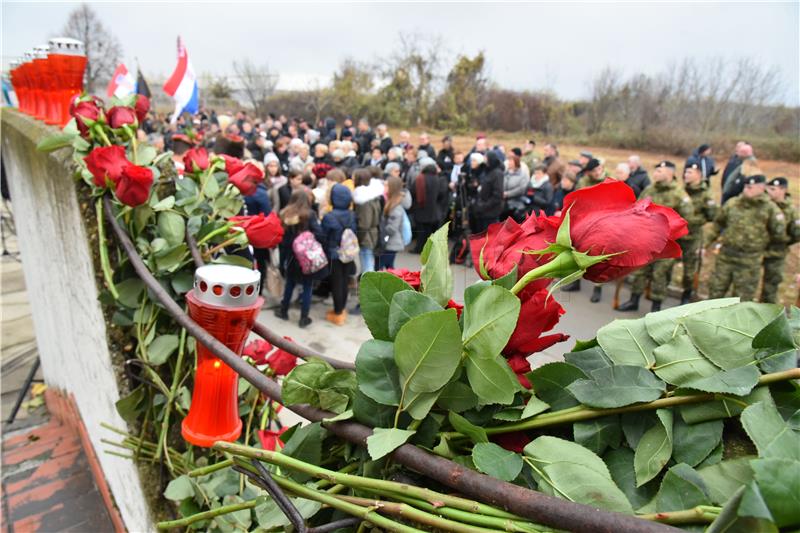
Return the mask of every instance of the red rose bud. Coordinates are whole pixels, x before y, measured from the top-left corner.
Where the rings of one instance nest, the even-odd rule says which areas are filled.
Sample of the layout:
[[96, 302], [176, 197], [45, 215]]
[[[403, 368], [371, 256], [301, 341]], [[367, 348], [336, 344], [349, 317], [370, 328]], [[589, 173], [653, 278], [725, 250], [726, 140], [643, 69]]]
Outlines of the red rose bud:
[[258, 437], [263, 449], [269, 451], [278, 451], [283, 448], [285, 444], [280, 438], [283, 433], [289, 429], [288, 426], [277, 431], [265, 430], [258, 430]]
[[143, 123], [149, 111], [150, 107], [150, 100], [146, 96], [142, 95], [138, 95], [135, 105], [135, 111], [137, 119], [139, 124]]
[[[549, 244], [555, 241], [556, 231], [552, 224], [548, 224], [545, 216], [528, 216], [521, 226], [510, 217], [503, 222], [490, 225], [487, 231], [470, 237], [470, 246], [474, 265], [479, 275], [485, 279], [498, 279], [509, 273], [517, 265], [517, 278], [521, 277], [528, 272], [546, 263], [553, 258], [552, 254], [545, 255], [527, 254], [523, 251], [540, 250], [547, 248]], [[544, 278], [533, 282], [526, 287], [530, 290], [535, 290], [549, 286], [551, 279]]]
[[267, 355], [273, 350], [273, 346], [268, 342], [262, 339], [255, 339], [243, 348], [242, 355], [250, 357], [254, 361], [256, 365], [262, 365], [267, 363]]
[[88, 169], [92, 174], [94, 178], [94, 184], [99, 187], [106, 187], [108, 179], [116, 185], [119, 181], [124, 168], [130, 164], [126, 157], [124, 146], [111, 146], [95, 147], [84, 159]]
[[507, 450], [518, 453], [522, 453], [525, 447], [532, 439], [523, 432], [517, 432], [505, 433], [492, 435], [490, 438], [491, 442], [495, 443]]
[[126, 125], [131, 125], [135, 124], [137, 120], [135, 111], [133, 108], [125, 106], [114, 106], [107, 113], [109, 124], [114, 129], [120, 128]]
[[[283, 350], [279, 349], [271, 354], [266, 362], [277, 376], [282, 376], [288, 374], [291, 370], [297, 366], [297, 357]], [[291, 337], [283, 337], [287, 340], [292, 341]]]
[[407, 269], [386, 269], [386, 273], [387, 272], [400, 278], [407, 283], [416, 290], [419, 290], [421, 284], [420, 273], [419, 271], [410, 271]]
[[121, 203], [134, 207], [140, 205], [147, 201], [153, 181], [153, 172], [148, 168], [130, 164], [124, 167], [116, 188], [116, 195]]
[[283, 225], [278, 217], [273, 210], [267, 217], [262, 214], [254, 216], [239, 216], [231, 217], [229, 220], [245, 230], [249, 243], [255, 248], [268, 249], [273, 248], [278, 245], [282, 241], [284, 233]]
[[86, 138], [89, 132], [88, 126], [84, 120], [96, 121], [101, 117], [101, 109], [95, 100], [80, 101], [79, 99], [73, 99], [73, 100], [70, 106], [70, 113], [76, 120], [76, 124], [81, 135]]
[[569, 337], [560, 333], [542, 337], [542, 333], [551, 330], [558, 322], [560, 318], [565, 312], [559, 303], [553, 298], [548, 296], [548, 289], [539, 289], [527, 297], [521, 298], [521, 308], [515, 329], [502, 352], [508, 357], [521, 356], [526, 356], [543, 350], [558, 342], [565, 341]]
[[462, 314], [464, 306], [458, 303], [451, 299], [447, 302], [446, 308], [456, 309], [457, 313], [457, 318], [461, 319], [460, 318]]
[[262, 182], [264, 178], [264, 172], [252, 163], [245, 163], [241, 169], [228, 177], [229, 182], [236, 186], [244, 196], [249, 196], [255, 193], [258, 184]]
[[672, 209], [652, 203], [650, 198], [637, 201], [631, 188], [623, 182], [608, 179], [602, 183], [570, 193], [565, 198], [561, 222], [569, 212], [570, 235], [574, 249], [592, 256], [614, 254], [606, 260], [589, 267], [584, 277], [592, 282], [605, 282], [619, 278], [658, 259], [680, 257], [682, 251], [676, 240], [688, 233], [687, 222]]
[[185, 166], [185, 170], [189, 172], [198, 172], [206, 170], [209, 165], [209, 157], [206, 149], [201, 147], [202, 148], [192, 148], [185, 153], [183, 160]]
[[237, 158], [227, 155], [223, 154], [219, 156], [222, 157], [225, 163], [225, 172], [230, 176], [234, 175], [244, 167], [244, 162]]

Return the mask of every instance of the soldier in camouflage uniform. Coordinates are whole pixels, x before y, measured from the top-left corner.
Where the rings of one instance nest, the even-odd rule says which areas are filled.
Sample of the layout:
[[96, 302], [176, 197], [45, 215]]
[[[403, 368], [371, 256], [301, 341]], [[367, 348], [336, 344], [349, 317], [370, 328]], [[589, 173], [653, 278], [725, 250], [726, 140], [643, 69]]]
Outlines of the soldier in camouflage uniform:
[[720, 298], [725, 296], [731, 286], [733, 295], [744, 301], [753, 301], [756, 296], [764, 254], [770, 241], [783, 239], [786, 232], [785, 216], [778, 206], [765, 193], [766, 188], [764, 175], [757, 174], [746, 178], [743, 193], [724, 204], [714, 222], [710, 236], [711, 243], [721, 236], [722, 243], [715, 246], [719, 251], [709, 287], [710, 298]]
[[778, 239], [771, 240], [766, 249], [763, 262], [764, 271], [761, 298], [761, 302], [777, 303], [777, 294], [778, 288], [783, 278], [785, 261], [789, 246], [800, 241], [800, 215], [794, 207], [788, 191], [788, 180], [784, 177], [775, 177], [768, 182], [767, 191], [770, 197], [783, 213], [786, 224], [786, 232]]
[[[672, 208], [685, 219], [691, 218], [693, 211], [692, 202], [681, 184], [675, 180], [675, 164], [669, 161], [662, 161], [656, 167], [653, 177], [653, 183], [642, 192], [640, 199], [651, 198], [654, 203]], [[618, 311], [638, 311], [640, 297], [644, 290], [648, 280], [652, 281], [650, 297], [652, 304], [651, 312], [661, 310], [661, 304], [666, 295], [671, 273], [674, 263], [674, 259], [660, 259], [642, 268], [634, 274], [632, 282], [632, 291], [630, 299], [618, 307]]]
[[692, 216], [686, 216], [689, 233], [678, 241], [681, 246], [683, 269], [681, 305], [688, 304], [691, 300], [694, 283], [700, 264], [700, 252], [702, 248], [703, 228], [706, 223], [714, 220], [716, 216], [718, 207], [712, 196], [710, 188], [704, 179], [700, 163], [695, 161], [688, 161], [684, 171], [684, 186], [692, 204]]
[[[601, 161], [595, 158], [588, 152], [581, 152], [581, 158], [589, 159], [581, 171], [582, 175], [578, 180], [576, 185], [575, 190], [596, 185], [602, 183], [607, 177], [604, 166]], [[593, 304], [600, 302], [602, 297], [602, 285], [595, 282], [590, 300]], [[562, 290], [566, 292], [576, 291], [580, 290], [580, 280], [577, 280], [565, 286]]]

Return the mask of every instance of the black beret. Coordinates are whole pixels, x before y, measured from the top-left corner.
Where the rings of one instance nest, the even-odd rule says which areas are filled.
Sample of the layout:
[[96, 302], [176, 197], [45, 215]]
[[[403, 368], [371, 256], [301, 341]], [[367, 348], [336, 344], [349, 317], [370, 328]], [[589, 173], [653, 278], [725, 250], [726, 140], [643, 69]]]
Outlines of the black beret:
[[745, 177], [745, 184], [747, 185], [751, 185], [755, 184], [764, 183], [766, 182], [766, 179], [764, 175], [758, 174], [759, 175], [754, 175], [747, 177]]
[[584, 168], [583, 167], [583, 171], [590, 171], [600, 166], [601, 164], [599, 160], [595, 158], [591, 158]]
[[788, 186], [788, 182], [787, 178], [783, 177], [776, 177], [769, 180], [769, 185], [773, 186], [777, 186], [785, 188], [789, 187]]
[[689, 169], [691, 169], [702, 170], [701, 165], [696, 161], [687, 161], [687, 163], [684, 170]]
[[673, 162], [666, 160], [659, 162], [656, 166], [656, 168], [660, 168], [664, 167], [673, 169], [673, 171], [676, 167], [676, 166]]
[[522, 152], [520, 148], [519, 147], [515, 147], [510, 151], [518, 157], [520, 157], [522, 156]]

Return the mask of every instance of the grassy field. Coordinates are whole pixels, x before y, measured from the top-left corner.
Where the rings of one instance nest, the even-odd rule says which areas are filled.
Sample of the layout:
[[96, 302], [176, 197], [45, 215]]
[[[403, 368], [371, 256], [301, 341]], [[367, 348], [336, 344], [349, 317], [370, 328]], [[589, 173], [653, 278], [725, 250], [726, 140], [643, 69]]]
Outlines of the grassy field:
[[[560, 143], [554, 139], [558, 146], [561, 158], [566, 161], [577, 158], [580, 151], [589, 150], [594, 156], [603, 160], [609, 173], [613, 173], [614, 167], [620, 162], [626, 161], [629, 155], [635, 153], [640, 156], [644, 166], [652, 173], [653, 167], [660, 161], [666, 159], [673, 161], [679, 168], [683, 167], [683, 158], [661, 153], [624, 150], [589, 146], [580, 146]], [[797, 303], [800, 287], [797, 280], [800, 269], [800, 243], [790, 248], [780, 292], [780, 296], [784, 305], [793, 305]], [[788, 178], [791, 192], [796, 208], [800, 209], [800, 164], [774, 160], [759, 160], [759, 166], [767, 177], [784, 176]], [[508, 149], [524, 144], [526, 137], [518, 133], [498, 132], [486, 132], [490, 145], [503, 144]], [[703, 296], [707, 295], [707, 281], [713, 269], [714, 259], [713, 254], [706, 254], [703, 260], [698, 292]], [[454, 144], [458, 150], [468, 151], [474, 144], [474, 136], [454, 135]], [[438, 148], [443, 132], [428, 130], [432, 143]], [[717, 198], [720, 198], [720, 173], [711, 180]], [[723, 168], [730, 154], [715, 154], [718, 167]], [[537, 145], [536, 154], [541, 157], [541, 146], [550, 140], [536, 137]], [[417, 144], [420, 130], [410, 129], [412, 143]], [[680, 265], [673, 272], [673, 284], [680, 279]], [[390, 132], [395, 140], [398, 136], [399, 130], [392, 129]], [[758, 154], [758, 146], [755, 146], [755, 153]]]

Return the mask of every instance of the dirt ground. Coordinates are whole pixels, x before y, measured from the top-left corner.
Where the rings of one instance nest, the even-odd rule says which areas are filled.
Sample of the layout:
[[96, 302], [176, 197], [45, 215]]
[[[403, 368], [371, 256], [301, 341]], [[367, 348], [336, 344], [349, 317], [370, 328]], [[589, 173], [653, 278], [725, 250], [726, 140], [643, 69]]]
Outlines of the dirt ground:
[[[609, 173], [613, 173], [614, 167], [620, 162], [626, 161], [630, 154], [638, 154], [649, 173], [658, 162], [665, 159], [673, 161], [679, 168], [683, 167], [684, 158], [662, 153], [576, 145], [559, 143], [557, 139], [547, 139], [536, 136], [537, 146], [535, 152], [541, 158], [542, 146], [547, 142], [555, 142], [558, 146], [561, 158], [567, 161], [577, 158], [580, 151], [587, 150], [603, 161]], [[797, 305], [800, 300], [800, 243], [790, 247], [787, 259], [783, 282], [780, 288], [780, 296], [784, 305]], [[788, 178], [789, 186], [796, 208], [800, 209], [800, 164], [774, 160], [759, 160], [759, 166], [767, 177], [784, 176]], [[503, 144], [508, 149], [525, 144], [526, 137], [519, 133], [497, 132], [485, 132], [490, 145]], [[708, 278], [713, 270], [714, 254], [706, 254], [703, 259], [698, 292], [703, 296], [707, 295]], [[473, 146], [475, 137], [466, 135], [454, 135], [454, 147], [466, 152]], [[428, 130], [433, 145], [438, 148], [444, 132]], [[723, 169], [730, 154], [718, 153], [715, 157], [717, 167]], [[718, 198], [720, 197], [720, 173], [712, 179], [712, 186]], [[410, 129], [412, 143], [418, 143], [418, 137], [422, 130]], [[673, 272], [673, 286], [680, 278], [680, 265]], [[400, 130], [389, 130], [392, 137], [397, 138]], [[758, 154], [758, 146], [754, 146], [756, 157]]]

